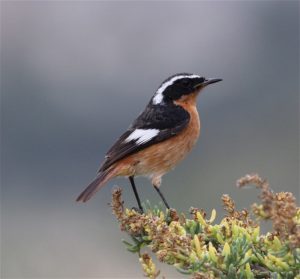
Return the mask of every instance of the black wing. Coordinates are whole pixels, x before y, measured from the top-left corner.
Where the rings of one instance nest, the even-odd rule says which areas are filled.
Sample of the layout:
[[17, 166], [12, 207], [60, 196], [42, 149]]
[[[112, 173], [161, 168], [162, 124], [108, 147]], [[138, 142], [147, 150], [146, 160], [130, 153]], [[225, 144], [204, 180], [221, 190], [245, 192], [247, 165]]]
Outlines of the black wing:
[[[105, 156], [105, 160], [99, 171], [100, 172], [104, 171], [111, 166], [111, 165], [127, 156], [137, 152], [149, 146], [167, 139], [177, 134], [186, 127], [189, 121], [190, 117], [189, 113], [181, 107], [172, 104], [164, 105], [153, 105], [150, 103], [143, 112], [133, 123], [129, 128], [117, 141], [110, 149]], [[147, 141], [140, 143], [136, 140], [126, 141], [130, 134], [137, 129], [155, 129], [159, 130], [158, 134], [154, 137]]]

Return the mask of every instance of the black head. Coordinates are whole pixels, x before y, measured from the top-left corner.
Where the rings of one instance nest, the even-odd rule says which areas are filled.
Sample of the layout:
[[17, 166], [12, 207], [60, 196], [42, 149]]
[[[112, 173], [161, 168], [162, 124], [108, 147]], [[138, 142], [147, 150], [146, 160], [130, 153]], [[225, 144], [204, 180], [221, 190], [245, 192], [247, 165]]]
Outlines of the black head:
[[168, 101], [177, 100], [183, 96], [183, 95], [187, 95], [199, 90], [205, 86], [209, 84], [221, 81], [221, 79], [207, 79], [201, 76], [193, 74], [185, 73], [181, 73], [172, 76], [165, 80], [160, 86], [156, 92], [152, 100], [154, 104], [159, 104]]

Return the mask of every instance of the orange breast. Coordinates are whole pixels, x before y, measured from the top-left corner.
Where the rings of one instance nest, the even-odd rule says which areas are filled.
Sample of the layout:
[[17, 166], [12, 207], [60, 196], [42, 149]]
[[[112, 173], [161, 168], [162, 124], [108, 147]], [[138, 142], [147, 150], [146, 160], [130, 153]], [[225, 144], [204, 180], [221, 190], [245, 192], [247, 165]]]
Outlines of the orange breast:
[[181, 106], [190, 113], [190, 120], [186, 128], [176, 136], [162, 142], [155, 144], [125, 158], [118, 163], [119, 167], [119, 175], [123, 176], [138, 175], [145, 175], [153, 177], [160, 177], [173, 168], [183, 159], [196, 143], [200, 133], [200, 121], [196, 106], [196, 93], [195, 96], [189, 96], [189, 98], [181, 99], [175, 103]]

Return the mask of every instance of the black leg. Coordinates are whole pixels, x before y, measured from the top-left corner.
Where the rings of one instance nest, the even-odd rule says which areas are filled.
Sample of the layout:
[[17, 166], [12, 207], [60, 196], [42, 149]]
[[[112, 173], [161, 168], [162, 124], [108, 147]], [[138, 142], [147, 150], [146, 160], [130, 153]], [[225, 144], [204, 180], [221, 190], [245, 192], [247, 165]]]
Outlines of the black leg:
[[134, 178], [133, 176], [130, 176], [129, 179], [133, 190], [138, 204], [139, 209], [141, 212], [142, 214], [143, 212], [143, 210], [139, 196], [135, 185]]
[[171, 209], [170, 208], [165, 198], [159, 188], [160, 187], [158, 187], [154, 185], [153, 185], [155, 189], [158, 193], [163, 201], [167, 209]]

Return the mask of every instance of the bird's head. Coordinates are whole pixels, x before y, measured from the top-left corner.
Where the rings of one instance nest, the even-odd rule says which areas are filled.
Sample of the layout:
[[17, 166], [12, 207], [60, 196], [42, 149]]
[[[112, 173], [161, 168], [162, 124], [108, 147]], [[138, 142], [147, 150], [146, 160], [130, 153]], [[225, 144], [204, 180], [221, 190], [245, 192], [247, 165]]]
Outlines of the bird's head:
[[155, 94], [152, 99], [152, 103], [155, 105], [162, 104], [172, 101], [176, 101], [185, 96], [198, 92], [207, 85], [221, 81], [223, 79], [207, 79], [201, 76], [193, 74], [185, 73], [179, 73], [181, 74], [176, 74], [170, 77], [163, 82], [157, 90]]

